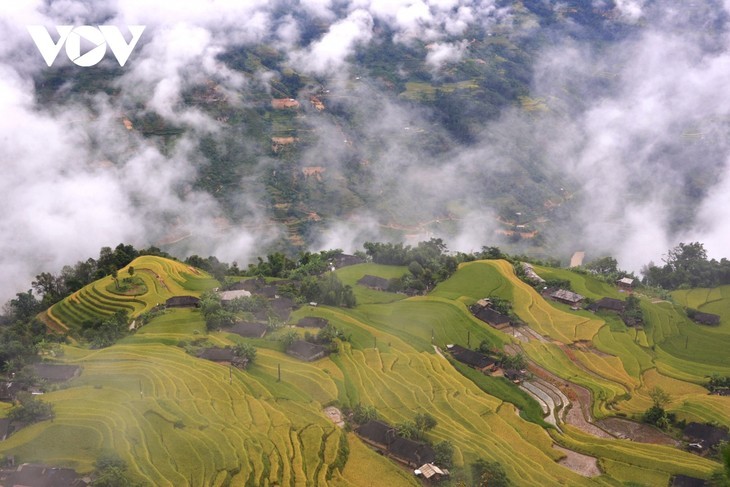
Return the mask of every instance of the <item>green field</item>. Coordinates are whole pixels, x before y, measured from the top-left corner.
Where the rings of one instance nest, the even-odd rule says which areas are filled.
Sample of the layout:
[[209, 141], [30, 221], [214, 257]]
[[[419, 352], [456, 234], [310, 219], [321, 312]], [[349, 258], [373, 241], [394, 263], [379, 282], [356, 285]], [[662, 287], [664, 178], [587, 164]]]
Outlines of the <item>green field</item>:
[[[594, 416], [641, 414], [650, 404], [648, 389], [659, 385], [671, 394], [669, 409], [681, 418], [730, 424], [730, 399], [708, 395], [699, 384], [706, 369], [725, 366], [728, 355], [718, 355], [710, 340], [722, 336], [687, 321], [680, 307], [641, 300], [648, 319], [643, 335], [612, 318], [553, 306], [517, 278], [507, 261], [481, 261], [462, 265], [455, 275], [426, 296], [412, 297], [368, 290], [354, 284], [364, 273], [397, 278], [407, 269], [367, 264], [338, 269], [339, 278], [356, 289], [360, 305], [353, 309], [305, 306], [294, 312], [292, 323], [304, 316], [324, 317], [350, 337], [335, 355], [307, 364], [282, 353], [276, 332], [254, 341], [224, 332], [207, 333], [199, 310], [171, 309], [111, 347], [97, 351], [66, 345], [61, 361], [82, 366], [81, 376], [42, 397], [55, 406], [56, 418], [27, 427], [0, 444], [1, 454], [14, 454], [18, 462], [46, 462], [90, 471], [99, 451], [113, 449], [128, 461], [132, 478], [148, 485], [300, 485], [365, 486], [385, 478], [389, 485], [418, 485], [408, 471], [366, 448], [354, 434], [346, 435], [321, 413], [325, 405], [372, 405], [390, 424], [412, 420], [417, 412], [427, 412], [437, 418], [438, 425], [425, 436], [432, 442], [448, 440], [455, 446], [455, 475], [468, 475], [468, 465], [478, 458], [500, 462], [515, 485], [620, 485], [631, 480], [646, 485], [665, 485], [672, 474], [680, 473], [707, 478], [720, 464], [676, 449], [627, 441], [599, 439], [562, 424], [561, 432], [544, 424], [540, 408], [532, 398], [505, 380], [486, 376], [439, 356], [435, 349], [453, 343], [474, 347], [485, 340], [497, 349], [506, 344], [520, 346], [531, 360], [562, 378], [583, 386], [592, 391]], [[490, 294], [512, 300], [516, 314], [545, 339], [522, 342], [473, 318], [466, 305]], [[220, 347], [248, 341], [258, 348], [257, 360], [246, 372], [192, 357], [180, 348], [201, 340]], [[151, 258], [132, 263], [141, 276], [144, 268], [163, 277], [169, 293], [197, 294], [211, 282], [209, 276], [196, 274], [178, 263]], [[598, 458], [604, 475], [587, 479], [557, 463], [563, 454], [552, 448], [554, 443]], [[150, 273], [142, 303], [128, 303], [137, 314], [166, 296], [166, 290], [154, 287], [158, 280]], [[92, 286], [74, 294], [78, 309], [101, 311]], [[694, 339], [713, 353], [706, 357], [690, 358]], [[572, 277], [588, 289], [602, 289], [589, 276]], [[679, 338], [689, 337], [688, 348], [671, 345]], [[340, 446], [350, 444], [346, 463]]]

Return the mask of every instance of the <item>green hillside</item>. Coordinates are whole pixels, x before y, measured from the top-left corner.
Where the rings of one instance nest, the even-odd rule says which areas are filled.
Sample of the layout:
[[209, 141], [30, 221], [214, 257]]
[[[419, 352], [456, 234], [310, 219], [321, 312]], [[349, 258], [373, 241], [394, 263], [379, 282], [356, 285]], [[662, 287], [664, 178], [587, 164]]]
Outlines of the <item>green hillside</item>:
[[[672, 395], [668, 409], [684, 419], [730, 423], [730, 398], [710, 395], [698, 384], [706, 367], [725, 366], [727, 355], [718, 353], [687, 359], [691, 351], [670, 346], [677, 337], [687, 336], [708, 346], [718, 335], [687, 321], [679, 307], [642, 300], [648, 320], [643, 336], [610, 317], [555, 308], [516, 277], [507, 261], [480, 261], [462, 265], [455, 275], [426, 296], [407, 298], [400, 295], [359, 293], [362, 303], [354, 309], [304, 306], [293, 314], [292, 323], [304, 316], [323, 316], [351, 338], [339, 344], [339, 353], [307, 364], [282, 353], [275, 338], [247, 339], [225, 332], [207, 333], [199, 310], [170, 309], [113, 346], [96, 351], [65, 345], [61, 362], [82, 366], [81, 376], [42, 397], [55, 406], [56, 417], [22, 429], [0, 444], [0, 453], [16, 455], [16, 462], [47, 462], [90, 471], [100, 450], [114, 449], [129, 465], [132, 478], [149, 485], [303, 485], [366, 486], [375, 480], [392, 485], [417, 485], [411, 474], [383, 456], [372, 453], [355, 435], [347, 434], [328, 420], [321, 410], [332, 403], [344, 409], [358, 404], [374, 406], [383, 419], [392, 424], [413, 420], [416, 413], [430, 413], [439, 423], [425, 438], [435, 443], [446, 439], [454, 445], [454, 475], [469, 476], [469, 465], [480, 458], [500, 462], [514, 485], [620, 485], [629, 481], [665, 487], [671, 475], [680, 473], [707, 479], [721, 464], [671, 447], [593, 436], [573, 426], [561, 423], [559, 430], [535, 419], [535, 402], [512, 385], [459, 369], [434, 349], [452, 343], [478, 345], [483, 339], [495, 346], [521, 347], [532, 361], [563, 379], [592, 390], [594, 416], [641, 414], [649, 405], [648, 390], [658, 384]], [[171, 260], [143, 257], [132, 263], [149, 288], [133, 309], [136, 314], [172, 294], [195, 294], [210, 284], [210, 278]], [[513, 300], [514, 312], [542, 338], [523, 341], [494, 329], [471, 316], [466, 305], [490, 294]], [[259, 348], [255, 363], [244, 371], [192, 357], [182, 348], [202, 341], [219, 347], [252, 342]], [[603, 474], [589, 479], [558, 463], [565, 455], [552, 447], [556, 444], [596, 458]], [[364, 273], [394, 278], [405, 270], [367, 264], [337, 270], [342, 281], [353, 285]], [[74, 295], [83, 309], [94, 309], [91, 289]], [[603, 285], [588, 276], [568, 276], [590, 289], [601, 290]], [[163, 277], [167, 289], [155, 288], [154, 272]], [[102, 280], [89, 287], [98, 290], [112, 281]]]
[[150, 310], [173, 296], [186, 295], [199, 296], [203, 291], [218, 286], [217, 281], [206, 273], [177, 261], [155, 256], [143, 256], [135, 259], [127, 266], [119, 270], [117, 279], [121, 282], [126, 278], [130, 278], [129, 269], [134, 268], [133, 277], [142, 281], [144, 285], [136, 287], [138, 293], [123, 292], [111, 276], [107, 276], [88, 285], [64, 299], [47, 310], [46, 314], [48, 325], [57, 330], [76, 330], [86, 321], [108, 317], [121, 310], [127, 312], [132, 318]]

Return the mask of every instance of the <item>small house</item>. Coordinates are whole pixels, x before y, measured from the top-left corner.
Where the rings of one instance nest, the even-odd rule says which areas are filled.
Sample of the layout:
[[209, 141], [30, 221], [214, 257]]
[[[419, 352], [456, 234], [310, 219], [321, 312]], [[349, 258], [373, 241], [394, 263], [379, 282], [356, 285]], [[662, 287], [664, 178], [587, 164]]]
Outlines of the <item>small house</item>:
[[272, 99], [271, 104], [273, 109], [295, 109], [299, 107], [300, 103], [296, 100], [292, 98], [284, 98], [282, 99]]
[[168, 308], [191, 308], [200, 306], [200, 300], [198, 297], [190, 296], [175, 296], [168, 299], [164, 305]]
[[235, 299], [245, 297], [249, 297], [253, 294], [249, 291], [244, 289], [239, 290], [231, 290], [223, 291], [218, 293], [222, 303], [229, 303]]
[[449, 476], [449, 472], [447, 469], [443, 469], [431, 463], [426, 463], [417, 469], [413, 471], [416, 476], [421, 476], [427, 480], [438, 481], [445, 477]]
[[387, 451], [388, 446], [396, 436], [396, 430], [391, 426], [381, 421], [375, 420], [371, 420], [355, 429], [355, 433], [365, 442], [378, 449], [384, 452]]
[[484, 322], [498, 329], [502, 329], [510, 326], [511, 322], [509, 317], [500, 313], [489, 307], [484, 307], [476, 306], [472, 308], [474, 316]]
[[57, 364], [40, 363], [38, 364], [33, 364], [31, 367], [35, 375], [36, 375], [41, 379], [53, 383], [64, 382], [72, 378], [77, 376], [80, 370], [80, 366]]
[[361, 279], [357, 281], [357, 284], [372, 289], [382, 291], [387, 290], [389, 286], [389, 280], [384, 278], [370, 275], [364, 275]]
[[588, 309], [594, 311], [598, 311], [603, 310], [618, 313], [623, 313], [626, 309], [626, 303], [622, 300], [611, 298], [605, 297], [589, 305]]
[[584, 296], [564, 289], [560, 289], [551, 293], [550, 297], [555, 300], [571, 306], [577, 306], [584, 300]]
[[415, 468], [425, 463], [431, 463], [435, 461], [435, 452], [431, 446], [427, 444], [418, 442], [410, 439], [397, 436], [388, 446], [388, 455], [393, 458], [407, 465]]
[[344, 254], [339, 254], [331, 260], [333, 266], [337, 268], [360, 264], [366, 261], [362, 258], [354, 255]]
[[2, 485], [13, 486], [38, 487], [77, 487], [89, 485], [88, 483], [79, 476], [75, 470], [68, 468], [61, 468], [38, 464], [32, 464], [26, 463], [19, 466], [16, 471], [10, 473], [6, 478], [2, 480]]
[[701, 324], [712, 326], [719, 326], [721, 317], [715, 314], [700, 312], [698, 311], [689, 317], [694, 321]]
[[304, 361], [314, 361], [323, 358], [327, 353], [327, 349], [323, 346], [304, 341], [305, 340], [296, 340], [286, 351], [286, 353], [294, 357]]
[[232, 349], [228, 348], [211, 347], [203, 350], [198, 354], [199, 358], [219, 363], [228, 363], [233, 366], [244, 370], [248, 365], [248, 359], [245, 357], [240, 357], [236, 355]]
[[473, 350], [470, 350], [459, 345], [448, 345], [447, 348], [454, 358], [456, 360], [482, 372], [493, 371], [496, 367], [497, 360], [486, 355]]
[[693, 422], [689, 422], [683, 430], [683, 435], [687, 441], [700, 444], [702, 451], [716, 448], [720, 443], [730, 441], [730, 436], [727, 429], [708, 424]]
[[704, 487], [708, 485], [704, 479], [697, 478], [679, 474], [672, 477], [670, 487]]
[[296, 325], [297, 327], [310, 328], [324, 328], [329, 322], [327, 319], [319, 317], [313, 317], [304, 317], [299, 320]]
[[267, 331], [267, 327], [265, 324], [253, 322], [238, 322], [228, 329], [229, 332], [236, 334], [243, 337], [252, 338], [261, 338], [265, 335]]
[[635, 279], [629, 277], [625, 277], [616, 281], [616, 283], [619, 289], [625, 291], [632, 291], [634, 287], [635, 283]]

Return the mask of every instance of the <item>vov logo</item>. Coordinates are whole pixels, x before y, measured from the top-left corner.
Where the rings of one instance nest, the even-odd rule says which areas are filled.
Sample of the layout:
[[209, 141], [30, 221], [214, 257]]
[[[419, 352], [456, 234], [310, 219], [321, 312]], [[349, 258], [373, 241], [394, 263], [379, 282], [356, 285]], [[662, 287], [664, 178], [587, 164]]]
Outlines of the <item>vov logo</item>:
[[[64, 44], [67, 56], [74, 64], [84, 67], [89, 67], [97, 64], [105, 57], [107, 44], [120, 65], [124, 66], [146, 27], [135, 25], [127, 27], [132, 35], [131, 41], [127, 43], [117, 26], [101, 26], [95, 27], [86, 25], [80, 26], [56, 26], [59, 36], [58, 42], [54, 42], [45, 26], [26, 26], [32, 38], [48, 66], [52, 66]], [[81, 52], [81, 43], [82, 39], [95, 46], [83, 54]]]

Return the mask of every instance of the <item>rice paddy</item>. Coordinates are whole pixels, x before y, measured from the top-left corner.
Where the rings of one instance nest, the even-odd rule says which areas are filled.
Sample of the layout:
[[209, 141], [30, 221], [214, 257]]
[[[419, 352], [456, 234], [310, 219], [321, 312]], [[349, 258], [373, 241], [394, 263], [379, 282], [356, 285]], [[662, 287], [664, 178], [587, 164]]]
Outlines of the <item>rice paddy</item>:
[[[0, 443], [0, 454], [13, 454], [19, 462], [46, 462], [90, 471], [99, 451], [113, 449], [128, 462], [133, 479], [147, 485], [304, 485], [365, 486], [379, 481], [395, 486], [418, 485], [410, 473], [331, 423], [321, 411], [325, 405], [372, 405], [389, 424], [413, 420], [415, 413], [429, 412], [439, 424], [425, 436], [435, 443], [446, 439], [455, 446], [454, 474], [468, 476], [469, 464], [479, 458], [501, 462], [514, 485], [620, 485], [627, 482], [666, 486], [670, 476], [679, 473], [705, 478], [721, 467], [717, 462], [668, 447], [594, 437], [565, 424], [561, 431], [545, 426], [538, 403], [507, 381], [485, 376], [445, 359], [433, 349], [451, 343], [474, 347], [485, 340], [494, 347], [520, 346], [531, 360], [560, 377], [590, 389], [594, 416], [639, 415], [650, 405], [649, 390], [658, 385], [671, 394], [669, 409], [683, 419], [730, 423], [730, 398], [709, 395], [701, 385], [705, 371], [730, 369], [727, 355], [710, 342], [720, 336], [688, 321], [678, 306], [641, 300], [648, 321], [643, 332], [627, 328], [615, 318], [555, 307], [516, 277], [505, 260], [467, 263], [426, 297], [412, 297], [358, 288], [355, 282], [366, 273], [388, 278], [402, 275], [407, 269], [366, 264], [337, 270], [340, 279], [358, 291], [359, 305], [353, 309], [305, 306], [292, 314], [291, 323], [306, 315], [326, 318], [351, 338], [339, 344], [339, 353], [308, 364], [281, 353], [280, 343], [271, 338], [247, 339], [223, 332], [208, 334], [198, 310], [170, 309], [112, 347], [96, 351], [64, 345], [63, 362], [82, 366], [81, 376], [42, 397], [55, 406], [56, 418], [26, 427]], [[86, 316], [102, 316], [122, 307], [137, 315], [174, 294], [197, 294], [210, 285], [210, 277], [163, 258], [141, 258], [132, 263], [149, 290], [142, 296], [114, 296], [101, 292], [111, 281], [100, 280], [53, 307], [53, 317], [68, 326], [77, 326]], [[489, 295], [510, 299], [518, 317], [544, 338], [522, 342], [479, 321], [468, 312], [467, 305]], [[192, 357], [181, 347], [201, 339], [220, 347], [248, 341], [258, 348], [256, 362], [244, 371]], [[598, 458], [603, 476], [585, 478], [557, 463], [564, 454], [552, 448], [553, 443]], [[590, 277], [551, 269], [558, 276], [567, 276], [596, 296], [608, 289]], [[699, 346], [709, 351], [699, 356]]]

